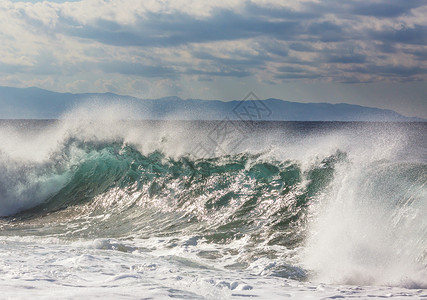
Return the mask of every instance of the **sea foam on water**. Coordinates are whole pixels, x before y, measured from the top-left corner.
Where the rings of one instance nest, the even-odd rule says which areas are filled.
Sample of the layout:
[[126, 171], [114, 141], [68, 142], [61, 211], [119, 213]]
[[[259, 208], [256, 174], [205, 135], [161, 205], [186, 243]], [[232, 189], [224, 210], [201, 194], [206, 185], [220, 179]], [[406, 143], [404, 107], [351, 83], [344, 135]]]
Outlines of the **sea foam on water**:
[[[235, 122], [228, 127], [221, 121], [140, 121], [141, 113], [130, 107], [89, 102], [54, 121], [3, 121], [0, 125], [0, 169], [1, 261], [3, 276], [0, 284], [8, 289], [7, 296], [32, 294], [44, 299], [53, 291], [57, 297], [107, 295], [164, 298], [239, 298], [245, 296], [264, 298], [294, 297], [298, 299], [314, 297], [387, 297], [426, 296], [427, 223], [424, 218], [427, 207], [427, 163], [423, 158], [427, 145], [420, 139], [425, 133], [425, 124], [255, 122], [248, 127], [245, 122]], [[237, 125], [242, 127], [230, 134]]]

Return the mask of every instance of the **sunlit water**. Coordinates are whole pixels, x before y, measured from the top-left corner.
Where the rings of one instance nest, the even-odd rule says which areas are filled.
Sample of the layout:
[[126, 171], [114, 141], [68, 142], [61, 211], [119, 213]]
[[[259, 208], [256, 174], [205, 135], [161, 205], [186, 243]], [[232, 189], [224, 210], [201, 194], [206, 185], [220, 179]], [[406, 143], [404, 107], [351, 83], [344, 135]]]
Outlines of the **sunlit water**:
[[427, 134], [427, 123], [244, 122], [230, 121], [201, 122], [129, 121], [137, 118], [130, 109], [91, 106], [80, 108], [68, 114], [60, 121], [0, 121], [0, 227], [0, 284], [5, 297], [26, 298], [79, 297], [217, 299], [255, 297], [259, 299], [347, 297], [427, 297]]

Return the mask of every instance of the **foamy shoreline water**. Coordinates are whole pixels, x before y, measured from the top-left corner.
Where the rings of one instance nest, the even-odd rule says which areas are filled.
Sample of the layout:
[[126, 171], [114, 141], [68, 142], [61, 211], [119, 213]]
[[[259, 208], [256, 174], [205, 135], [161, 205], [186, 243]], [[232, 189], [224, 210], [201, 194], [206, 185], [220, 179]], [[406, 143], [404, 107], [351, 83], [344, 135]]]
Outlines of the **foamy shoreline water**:
[[401, 287], [336, 285], [299, 281], [271, 276], [254, 275], [249, 272], [228, 270], [207, 265], [191, 259], [186, 260], [180, 256], [138, 251], [125, 252], [114, 249], [104, 249], [109, 245], [114, 248], [116, 241], [104, 240], [91, 243], [63, 244], [41, 239], [41, 243], [37, 243], [38, 238], [33, 238], [23, 241], [13, 238], [1, 238], [0, 243], [0, 265], [2, 298], [25, 299], [31, 298], [36, 299], [76, 299], [82, 297], [88, 298], [141, 299], [164, 299], [168, 298], [189, 299], [244, 299], [250, 297], [257, 299], [281, 299], [285, 298], [304, 299], [368, 299], [392, 299], [427, 298], [427, 289], [406, 289]]

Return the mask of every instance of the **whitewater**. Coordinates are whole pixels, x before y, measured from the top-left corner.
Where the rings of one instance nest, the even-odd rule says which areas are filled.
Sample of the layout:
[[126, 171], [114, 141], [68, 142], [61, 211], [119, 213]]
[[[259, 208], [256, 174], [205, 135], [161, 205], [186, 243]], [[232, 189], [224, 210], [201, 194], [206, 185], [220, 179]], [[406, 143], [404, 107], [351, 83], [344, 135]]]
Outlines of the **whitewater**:
[[149, 299], [244, 299], [250, 297], [258, 299], [416, 298], [427, 299], [427, 123], [301, 122], [257, 122], [225, 120], [211, 121], [141, 121], [136, 109], [128, 106], [91, 101], [64, 114], [59, 120], [0, 120], [0, 298], [26, 299], [77, 298]]

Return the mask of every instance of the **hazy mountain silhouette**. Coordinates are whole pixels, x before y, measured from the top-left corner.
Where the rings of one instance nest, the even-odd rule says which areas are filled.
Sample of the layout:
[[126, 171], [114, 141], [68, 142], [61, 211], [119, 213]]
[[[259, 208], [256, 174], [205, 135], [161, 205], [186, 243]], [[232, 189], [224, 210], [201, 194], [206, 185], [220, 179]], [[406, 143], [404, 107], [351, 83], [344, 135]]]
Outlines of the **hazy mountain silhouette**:
[[349, 104], [309, 103], [290, 102], [278, 99], [254, 100], [240, 100], [228, 101], [191, 99], [183, 100], [177, 97], [169, 97], [157, 99], [141, 99], [133, 97], [117, 95], [112, 93], [98, 93], [77, 94], [53, 92], [37, 88], [22, 88], [0, 87], [0, 119], [53, 119], [60, 118], [63, 113], [83, 103], [90, 101], [96, 101], [100, 103], [106, 103], [117, 102], [132, 106], [141, 115], [141, 119], [148, 119], [159, 120], [163, 119], [186, 120], [221, 120], [225, 118], [233, 120], [266, 120], [289, 121], [427, 121], [424, 119], [404, 116], [394, 111]]

